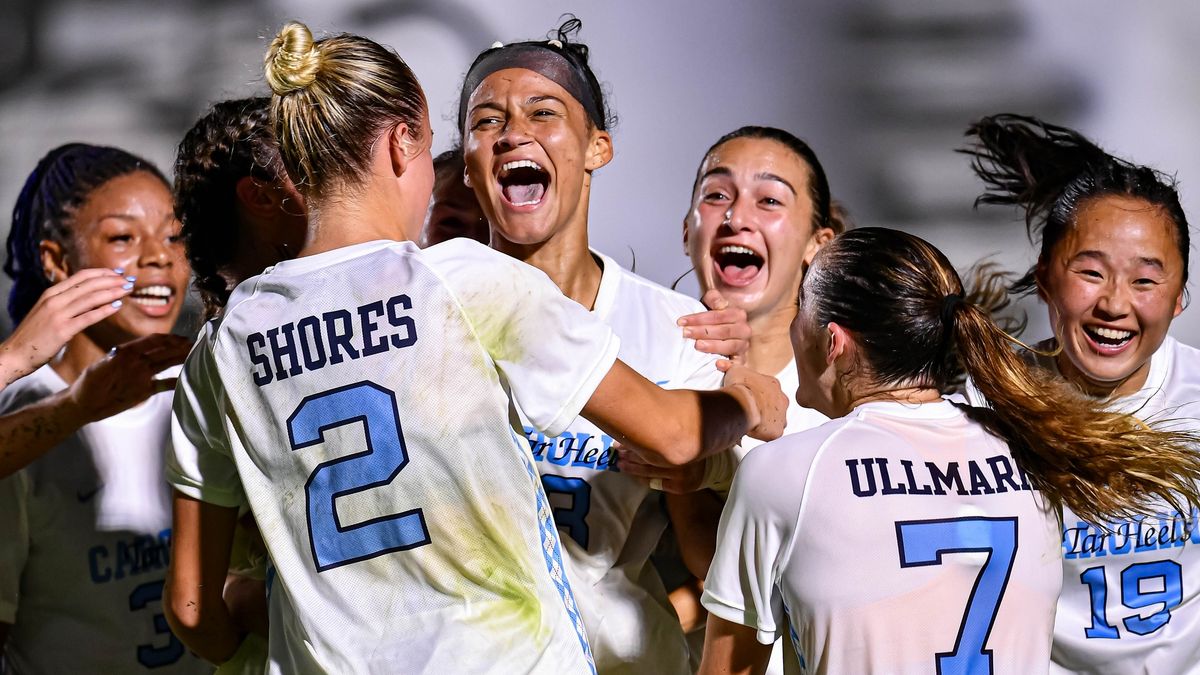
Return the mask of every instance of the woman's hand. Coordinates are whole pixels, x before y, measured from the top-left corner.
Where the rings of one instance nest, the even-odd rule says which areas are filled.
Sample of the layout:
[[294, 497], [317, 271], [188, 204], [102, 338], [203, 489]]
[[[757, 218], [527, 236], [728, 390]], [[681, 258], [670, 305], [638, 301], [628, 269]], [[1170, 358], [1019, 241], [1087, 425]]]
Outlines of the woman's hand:
[[68, 397], [84, 424], [104, 419], [135, 406], [154, 394], [175, 389], [176, 378], [154, 379], [157, 374], [168, 368], [182, 363], [190, 350], [191, 342], [183, 337], [167, 334], [156, 334], [143, 337], [116, 347], [109, 355], [88, 367], [72, 385]]
[[116, 271], [102, 268], [84, 269], [46, 290], [9, 338], [0, 345], [0, 376], [5, 386], [42, 366], [58, 353], [67, 342], [82, 330], [116, 313], [120, 306], [119, 300], [131, 292], [132, 283]]
[[709, 311], [682, 316], [677, 322], [683, 329], [683, 337], [696, 339], [695, 348], [702, 352], [724, 356], [735, 361], [740, 360], [749, 347], [751, 335], [746, 313], [743, 309], [731, 306], [727, 300], [717, 290], [711, 290], [704, 294], [702, 301]]
[[782, 435], [786, 426], [786, 416], [789, 400], [783, 393], [777, 380], [773, 377], [761, 374], [745, 366], [735, 364], [727, 359], [717, 362], [718, 369], [725, 373], [724, 386], [727, 390], [741, 390], [747, 393], [746, 400], [750, 402], [747, 411], [751, 427], [747, 432], [750, 437], [765, 441], [774, 440]]

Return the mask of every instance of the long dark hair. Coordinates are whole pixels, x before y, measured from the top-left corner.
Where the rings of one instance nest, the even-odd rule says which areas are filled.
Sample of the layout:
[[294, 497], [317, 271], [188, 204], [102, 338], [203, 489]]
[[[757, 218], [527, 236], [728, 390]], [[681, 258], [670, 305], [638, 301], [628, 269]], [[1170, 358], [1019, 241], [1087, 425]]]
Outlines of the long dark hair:
[[1109, 154], [1074, 130], [1047, 123], [1037, 118], [1011, 114], [1000, 114], [983, 118], [971, 125], [965, 134], [975, 142], [960, 151], [972, 157], [972, 169], [988, 187], [976, 200], [976, 204], [1014, 205], [1024, 210], [1030, 241], [1040, 240], [1039, 262], [1011, 286], [1013, 293], [1029, 293], [1037, 288], [1036, 270], [1049, 261], [1054, 248], [1073, 224], [1080, 204], [1102, 195], [1120, 195], [1139, 199], [1161, 209], [1173, 223], [1175, 237], [1183, 262], [1183, 280], [1186, 285], [1190, 242], [1188, 222], [1180, 203], [1174, 179], [1152, 168], [1134, 164]]
[[230, 289], [219, 271], [231, 263], [239, 228], [236, 204], [236, 186], [243, 177], [252, 176], [275, 183], [285, 180], [286, 174], [269, 120], [270, 100], [267, 96], [218, 102], [188, 131], [178, 147], [174, 168], [175, 180], [174, 191], [175, 213], [181, 224], [188, 258], [195, 276], [194, 284], [200, 293], [208, 315], [213, 316], [228, 300]]
[[8, 301], [8, 310], [14, 325], [20, 323], [50, 284], [46, 277], [39, 250], [41, 240], [52, 240], [70, 250], [74, 214], [93, 191], [113, 179], [140, 171], [149, 172], [169, 187], [169, 183], [159, 170], [147, 160], [117, 148], [74, 143], [56, 147], [42, 158], [27, 179], [13, 208], [12, 222], [7, 240], [8, 257], [3, 269], [13, 282]]
[[944, 388], [962, 367], [989, 402], [991, 410], [972, 409], [972, 416], [1010, 445], [1014, 456], [1052, 505], [1066, 505], [1089, 522], [1108, 522], [1108, 518], [1141, 512], [1158, 499], [1178, 504], [1181, 498], [1199, 505], [1200, 455], [1195, 452], [1200, 434], [1150, 427], [1132, 416], [1104, 409], [1107, 402], [1091, 399], [1049, 372], [1029, 366], [1013, 348], [1007, 335], [991, 320], [987, 310], [964, 299], [963, 283], [946, 256], [917, 236], [881, 228], [861, 228], [839, 236], [819, 252], [805, 280], [803, 301], [820, 327], [836, 322], [852, 334], [866, 371], [878, 385]]

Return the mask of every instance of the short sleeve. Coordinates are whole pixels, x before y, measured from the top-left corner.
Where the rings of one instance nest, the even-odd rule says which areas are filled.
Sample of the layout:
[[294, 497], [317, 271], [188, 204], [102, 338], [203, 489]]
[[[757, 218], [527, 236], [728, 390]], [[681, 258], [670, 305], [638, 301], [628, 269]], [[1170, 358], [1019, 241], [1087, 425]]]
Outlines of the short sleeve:
[[171, 441], [165, 468], [166, 479], [176, 490], [198, 500], [224, 507], [241, 507], [246, 500], [231, 450], [225, 420], [224, 391], [215, 366], [212, 348], [212, 333], [216, 324], [209, 324], [187, 358], [176, 387], [171, 423]]
[[620, 342], [610, 327], [578, 303], [570, 299], [540, 270], [473, 242], [451, 247], [452, 241], [426, 250], [452, 251], [458, 254], [435, 258], [438, 272], [442, 275], [477, 336], [507, 382], [513, 398], [532, 424], [547, 435], [557, 435], [578, 415], [615, 362]]
[[29, 484], [25, 471], [19, 471], [0, 480], [0, 623], [15, 624], [19, 598], [20, 581], [28, 556], [30, 540], [28, 508]]
[[798, 488], [773, 485], [779, 481], [774, 476], [780, 473], [768, 459], [771, 448], [761, 445], [745, 459], [738, 470], [719, 525], [716, 552], [707, 577], [702, 602], [708, 611], [728, 621], [754, 628], [761, 644], [773, 644], [786, 623], [779, 583], [781, 566], [790, 546], [799, 506]]

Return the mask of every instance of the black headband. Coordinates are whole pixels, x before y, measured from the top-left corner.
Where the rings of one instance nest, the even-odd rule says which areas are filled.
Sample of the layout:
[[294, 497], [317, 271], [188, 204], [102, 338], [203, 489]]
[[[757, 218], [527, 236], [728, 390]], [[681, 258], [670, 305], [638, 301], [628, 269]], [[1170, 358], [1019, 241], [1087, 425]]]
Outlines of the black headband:
[[494, 48], [483, 54], [475, 63], [465, 78], [460, 98], [459, 113], [459, 127], [462, 131], [466, 121], [468, 99], [488, 76], [500, 70], [515, 68], [533, 71], [558, 84], [580, 103], [596, 127], [603, 129], [605, 124], [598, 102], [594, 98], [586, 76], [550, 42], [544, 43], [521, 43]]

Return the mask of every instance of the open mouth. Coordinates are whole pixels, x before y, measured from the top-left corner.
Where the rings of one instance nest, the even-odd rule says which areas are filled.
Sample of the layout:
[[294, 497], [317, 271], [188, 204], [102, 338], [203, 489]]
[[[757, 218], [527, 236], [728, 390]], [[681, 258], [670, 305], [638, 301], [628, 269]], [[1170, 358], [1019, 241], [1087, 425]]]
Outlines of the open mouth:
[[155, 313], [166, 310], [170, 305], [175, 291], [171, 287], [164, 285], [149, 285], [135, 288], [128, 298], [131, 302]]
[[511, 205], [517, 207], [527, 207], [539, 205], [544, 196], [550, 181], [549, 173], [533, 160], [517, 160], [503, 164], [497, 177], [505, 200]]
[[1086, 325], [1082, 327], [1084, 333], [1100, 353], [1114, 353], [1122, 351], [1132, 340], [1136, 336], [1136, 332], [1099, 326], [1090, 326]]
[[749, 285], [758, 277], [764, 267], [765, 261], [764, 257], [748, 247], [734, 244], [726, 244], [718, 247], [712, 256], [719, 275], [727, 285], [741, 287]]

